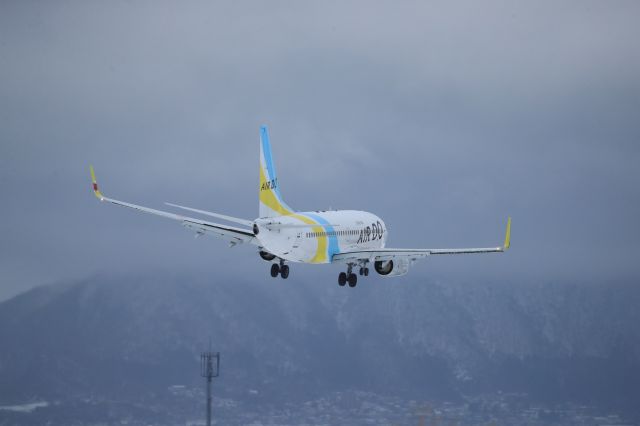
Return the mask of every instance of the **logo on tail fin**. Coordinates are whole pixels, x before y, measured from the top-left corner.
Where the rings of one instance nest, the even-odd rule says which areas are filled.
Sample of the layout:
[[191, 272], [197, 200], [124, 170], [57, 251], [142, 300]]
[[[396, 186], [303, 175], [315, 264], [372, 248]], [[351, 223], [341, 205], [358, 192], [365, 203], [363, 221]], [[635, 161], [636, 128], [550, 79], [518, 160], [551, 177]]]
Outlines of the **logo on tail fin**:
[[262, 126], [260, 130], [260, 173], [259, 196], [259, 211], [260, 217], [269, 217], [292, 214], [293, 210], [284, 202], [281, 195], [275, 168], [272, 157], [268, 132], [266, 126]]
[[263, 182], [260, 189], [261, 191], [270, 190], [276, 190], [277, 188], [277, 178], [272, 180]]

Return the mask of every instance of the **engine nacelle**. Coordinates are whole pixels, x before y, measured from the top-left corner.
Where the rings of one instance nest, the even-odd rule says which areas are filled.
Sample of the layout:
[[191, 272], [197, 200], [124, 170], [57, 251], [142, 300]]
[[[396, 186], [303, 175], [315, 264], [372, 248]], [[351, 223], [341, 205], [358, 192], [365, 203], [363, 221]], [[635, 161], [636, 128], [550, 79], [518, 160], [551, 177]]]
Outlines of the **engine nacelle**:
[[276, 256], [266, 251], [262, 250], [260, 250], [259, 253], [260, 257], [266, 261], [271, 261], [276, 258]]
[[411, 262], [407, 259], [400, 258], [400, 259], [384, 261], [374, 261], [374, 268], [376, 272], [383, 276], [400, 276], [405, 274], [408, 272]]

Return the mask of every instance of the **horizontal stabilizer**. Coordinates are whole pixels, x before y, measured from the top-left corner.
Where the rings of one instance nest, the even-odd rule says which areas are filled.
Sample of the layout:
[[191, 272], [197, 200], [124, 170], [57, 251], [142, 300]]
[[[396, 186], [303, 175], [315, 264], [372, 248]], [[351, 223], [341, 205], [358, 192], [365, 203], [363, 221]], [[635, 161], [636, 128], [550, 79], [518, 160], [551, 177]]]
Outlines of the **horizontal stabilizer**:
[[217, 218], [251, 227], [253, 224], [253, 222], [249, 220], [234, 217], [212, 212], [202, 210], [183, 206], [167, 202], [164, 204], [174, 207], [193, 212]]

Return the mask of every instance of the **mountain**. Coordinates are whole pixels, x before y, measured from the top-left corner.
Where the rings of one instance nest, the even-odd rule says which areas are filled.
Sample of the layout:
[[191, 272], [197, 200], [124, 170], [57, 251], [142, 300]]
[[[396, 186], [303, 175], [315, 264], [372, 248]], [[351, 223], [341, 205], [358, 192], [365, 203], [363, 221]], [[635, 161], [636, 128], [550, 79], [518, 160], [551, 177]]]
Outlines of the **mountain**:
[[215, 381], [216, 395], [238, 400], [250, 398], [273, 401], [292, 401], [352, 388], [393, 395], [452, 400], [485, 392], [522, 392], [538, 400], [571, 401], [637, 407], [640, 397], [640, 287], [629, 284], [547, 284], [411, 282], [370, 279], [351, 289], [327, 283], [266, 280], [251, 283], [245, 280], [205, 278], [188, 274], [171, 276], [159, 274], [138, 276], [100, 276], [78, 282], [37, 288], [0, 304], [0, 406], [37, 400], [77, 400], [91, 398], [138, 398], [142, 395], [158, 395], [174, 385], [198, 388], [203, 383], [199, 375], [199, 354], [210, 346], [221, 353], [221, 376]]

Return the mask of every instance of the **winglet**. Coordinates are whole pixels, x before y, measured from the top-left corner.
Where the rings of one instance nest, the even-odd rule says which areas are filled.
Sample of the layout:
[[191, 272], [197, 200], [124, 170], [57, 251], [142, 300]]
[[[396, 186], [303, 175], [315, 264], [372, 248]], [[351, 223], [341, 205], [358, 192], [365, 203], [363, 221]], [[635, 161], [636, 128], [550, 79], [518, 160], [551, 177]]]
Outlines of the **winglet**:
[[90, 171], [92, 180], [93, 190], [96, 197], [101, 201], [104, 199], [102, 198], [104, 198], [99, 189], [97, 183], [93, 166], [90, 165]]
[[507, 227], [506, 228], [506, 233], [503, 248], [505, 251], [510, 248], [510, 243], [511, 223], [511, 217], [508, 217]]

